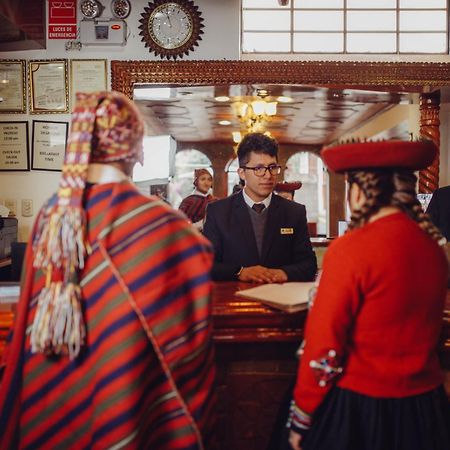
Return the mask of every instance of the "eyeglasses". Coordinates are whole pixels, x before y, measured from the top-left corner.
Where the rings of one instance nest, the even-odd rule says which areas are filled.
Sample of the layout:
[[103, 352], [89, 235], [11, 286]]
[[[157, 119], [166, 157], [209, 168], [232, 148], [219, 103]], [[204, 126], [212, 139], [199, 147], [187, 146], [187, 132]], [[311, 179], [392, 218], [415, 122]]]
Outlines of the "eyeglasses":
[[281, 166], [280, 165], [272, 164], [273, 165], [265, 166], [259, 166], [253, 167], [243, 166], [240, 168], [248, 170], [253, 170], [254, 174], [259, 177], [264, 177], [267, 171], [269, 171], [270, 175], [276, 175], [280, 174], [281, 170]]

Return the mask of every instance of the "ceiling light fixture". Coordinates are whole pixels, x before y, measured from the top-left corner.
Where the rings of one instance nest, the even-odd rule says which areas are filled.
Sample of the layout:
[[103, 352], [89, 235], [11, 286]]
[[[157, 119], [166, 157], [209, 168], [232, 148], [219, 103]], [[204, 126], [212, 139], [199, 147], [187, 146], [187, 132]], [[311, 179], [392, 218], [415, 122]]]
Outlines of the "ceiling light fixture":
[[231, 105], [234, 115], [238, 118], [242, 125], [243, 132], [238, 131], [233, 133], [233, 140], [235, 143], [239, 143], [243, 134], [258, 132], [265, 133], [267, 124], [271, 119], [271, 118], [277, 114], [277, 101], [268, 101], [265, 99], [257, 96], [255, 99], [249, 102], [241, 101], [233, 102]]
[[292, 97], [286, 96], [278, 96], [277, 99], [278, 102], [283, 103], [288, 103], [293, 102], [293, 101]]
[[227, 96], [219, 96], [215, 97], [215, 100], [219, 102], [226, 102], [230, 100], [231, 99]]

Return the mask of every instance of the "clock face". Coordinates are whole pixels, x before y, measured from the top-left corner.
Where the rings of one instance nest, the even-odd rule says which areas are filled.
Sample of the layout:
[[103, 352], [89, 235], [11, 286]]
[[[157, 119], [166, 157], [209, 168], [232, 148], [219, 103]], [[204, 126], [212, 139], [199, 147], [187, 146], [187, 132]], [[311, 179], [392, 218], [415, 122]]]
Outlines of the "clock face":
[[197, 46], [203, 32], [203, 19], [197, 7], [192, 0], [155, 0], [148, 4], [141, 16], [139, 30], [146, 47], [147, 47], [157, 55], [167, 59], [181, 57], [185, 54], [187, 54]]
[[149, 33], [152, 38], [157, 44], [166, 49], [173, 49], [178, 48], [185, 44], [192, 35], [193, 27], [193, 23], [191, 18], [189, 12], [177, 3], [167, 3], [157, 7], [150, 16], [148, 23]]

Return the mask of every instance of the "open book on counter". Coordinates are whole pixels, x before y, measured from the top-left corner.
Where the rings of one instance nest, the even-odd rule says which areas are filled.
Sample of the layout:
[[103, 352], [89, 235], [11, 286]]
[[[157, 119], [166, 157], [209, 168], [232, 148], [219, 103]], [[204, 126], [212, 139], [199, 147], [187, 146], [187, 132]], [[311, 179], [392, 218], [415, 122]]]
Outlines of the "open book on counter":
[[266, 284], [243, 290], [236, 291], [235, 295], [239, 297], [258, 300], [263, 303], [274, 308], [290, 312], [294, 312], [306, 309], [316, 283], [314, 282], [286, 282], [288, 283], [274, 284], [276, 283]]

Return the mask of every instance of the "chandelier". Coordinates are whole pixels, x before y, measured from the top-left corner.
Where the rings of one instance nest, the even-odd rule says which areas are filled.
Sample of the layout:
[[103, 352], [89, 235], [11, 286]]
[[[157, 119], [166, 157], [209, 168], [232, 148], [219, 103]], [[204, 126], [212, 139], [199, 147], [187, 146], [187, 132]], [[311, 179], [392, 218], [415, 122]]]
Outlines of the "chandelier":
[[258, 98], [249, 102], [241, 101], [233, 102], [231, 105], [234, 115], [238, 118], [241, 123], [242, 130], [238, 131], [232, 132], [234, 142], [239, 143], [244, 135], [248, 133], [259, 132], [269, 134], [265, 130], [268, 122], [271, 120], [271, 117], [275, 116], [277, 112], [277, 101], [267, 101], [263, 98]]

